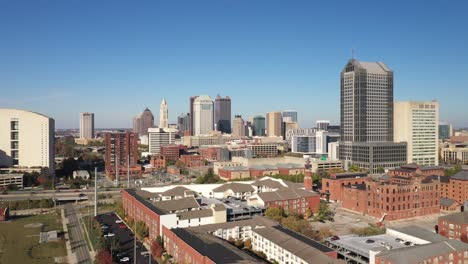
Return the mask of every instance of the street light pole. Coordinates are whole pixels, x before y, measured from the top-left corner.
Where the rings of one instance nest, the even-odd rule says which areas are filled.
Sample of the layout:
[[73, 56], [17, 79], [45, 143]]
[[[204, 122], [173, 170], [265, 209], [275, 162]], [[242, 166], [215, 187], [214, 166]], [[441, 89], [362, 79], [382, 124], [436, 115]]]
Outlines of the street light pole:
[[96, 217], [98, 213], [97, 203], [98, 199], [97, 190], [97, 167], [95, 167], [95, 184], [94, 189], [95, 187], [94, 194], [95, 201], [94, 216]]
[[130, 157], [130, 152], [128, 156], [127, 167], [127, 188], [130, 188], [130, 175], [129, 171]]
[[136, 223], [137, 221], [135, 216], [134, 223], [134, 230], [135, 234], [134, 239], [134, 264], [137, 264], [136, 259], [136, 244], [137, 236]]

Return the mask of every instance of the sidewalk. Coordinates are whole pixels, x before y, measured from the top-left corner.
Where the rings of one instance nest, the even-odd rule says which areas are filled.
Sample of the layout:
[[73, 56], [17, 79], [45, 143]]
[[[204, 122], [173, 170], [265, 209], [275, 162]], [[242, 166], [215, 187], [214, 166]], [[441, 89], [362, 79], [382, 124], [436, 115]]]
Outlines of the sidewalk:
[[62, 225], [63, 225], [65, 239], [66, 241], [67, 259], [67, 263], [78, 263], [78, 261], [76, 255], [72, 252], [71, 247], [70, 239], [69, 237], [68, 228], [67, 223], [68, 225], [68, 220], [65, 216], [65, 212], [63, 208], [61, 210]]

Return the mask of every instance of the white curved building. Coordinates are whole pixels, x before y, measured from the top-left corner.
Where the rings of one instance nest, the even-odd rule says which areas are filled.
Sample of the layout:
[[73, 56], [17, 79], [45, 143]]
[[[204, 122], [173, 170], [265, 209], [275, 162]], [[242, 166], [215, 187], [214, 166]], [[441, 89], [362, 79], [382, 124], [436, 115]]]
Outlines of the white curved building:
[[195, 100], [193, 104], [194, 112], [194, 135], [206, 135], [213, 131], [214, 122], [213, 101], [210, 96], [202, 95], [203, 96], [198, 96]]
[[38, 113], [23, 110], [13, 109], [0, 109], [0, 166], [15, 167], [45, 167], [49, 169], [50, 173], [54, 174], [54, 141], [55, 123], [54, 119]]

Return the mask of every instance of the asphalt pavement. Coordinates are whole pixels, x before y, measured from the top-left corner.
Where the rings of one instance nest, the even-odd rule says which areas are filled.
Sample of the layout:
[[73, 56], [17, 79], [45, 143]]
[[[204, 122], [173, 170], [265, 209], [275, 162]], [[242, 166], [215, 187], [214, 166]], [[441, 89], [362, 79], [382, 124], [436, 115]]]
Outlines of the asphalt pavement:
[[[130, 258], [130, 262], [123, 262], [125, 263], [134, 264], [134, 239], [135, 237], [131, 230], [128, 227], [124, 228], [120, 228], [116, 222], [119, 218], [112, 213], [98, 215], [96, 218], [99, 223], [109, 225], [109, 233], [113, 233], [118, 240], [120, 244], [120, 251]], [[140, 241], [137, 241], [137, 246], [138, 244], [136, 255], [136, 264], [145, 264], [147, 263], [154, 264], [158, 263], [151, 257], [151, 259], [148, 254], [142, 255], [142, 252], [149, 252], [149, 250], [144, 247]], [[115, 259], [116, 262], [119, 263], [119, 259]], [[111, 239], [110, 237], [105, 239]]]
[[68, 226], [71, 248], [73, 253], [75, 253], [77, 260], [79, 264], [92, 264], [91, 258], [86, 242], [82, 229], [81, 225], [76, 214], [75, 208], [72, 204], [68, 204], [64, 206], [65, 217], [68, 219]]

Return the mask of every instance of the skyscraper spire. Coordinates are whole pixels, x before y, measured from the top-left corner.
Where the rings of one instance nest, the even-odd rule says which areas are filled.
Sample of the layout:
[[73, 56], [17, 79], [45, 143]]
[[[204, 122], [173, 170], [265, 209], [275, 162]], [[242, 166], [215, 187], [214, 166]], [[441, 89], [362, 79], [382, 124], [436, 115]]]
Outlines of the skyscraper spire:
[[159, 128], [168, 128], [168, 108], [167, 103], [165, 98], [163, 98], [163, 99], [160, 106], [160, 117]]

